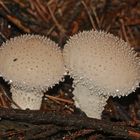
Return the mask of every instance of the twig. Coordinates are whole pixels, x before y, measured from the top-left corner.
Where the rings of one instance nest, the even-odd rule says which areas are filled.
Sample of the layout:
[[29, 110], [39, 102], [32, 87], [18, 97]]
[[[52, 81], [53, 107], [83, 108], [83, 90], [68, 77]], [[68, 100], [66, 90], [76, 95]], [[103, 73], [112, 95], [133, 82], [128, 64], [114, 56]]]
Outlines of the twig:
[[129, 44], [129, 40], [127, 36], [126, 30], [123, 19], [119, 19], [119, 20], [121, 24], [121, 30], [124, 37], [124, 40], [128, 42]]
[[11, 12], [10, 11], [2, 1], [0, 1], [0, 5], [3, 7], [6, 12], [10, 14]]
[[7, 40], [7, 38], [0, 30], [0, 37], [1, 35], [3, 39], [6, 40]]
[[13, 104], [19, 109], [20, 109], [22, 108], [18, 106], [7, 94], [1, 84], [0, 85], [0, 90], [1, 90], [3, 95], [5, 96], [3, 97], [7, 97], [6, 98], [9, 102]]
[[7, 19], [17, 26], [19, 28], [25, 32], [28, 33], [32, 32], [31, 31], [29, 28], [24, 26], [19, 19], [18, 19], [13, 16], [9, 15], [5, 16], [7, 17]]
[[110, 32], [109, 31], [111, 28], [113, 23], [115, 22], [116, 18], [117, 17], [113, 17], [113, 18], [109, 24], [106, 28], [106, 30], [105, 28], [106, 32]]
[[99, 21], [99, 29], [100, 29], [104, 28], [103, 24], [105, 19], [105, 14], [102, 14]]
[[56, 26], [60, 31], [61, 32], [64, 34], [66, 31], [63, 27], [64, 26], [61, 26], [55, 17], [49, 5], [47, 5], [47, 7], [54, 22]]
[[69, 100], [57, 97], [48, 95], [45, 95], [46, 98], [47, 96], [47, 98], [59, 101], [64, 102], [69, 104], [73, 104], [74, 102]]
[[55, 28], [55, 25], [51, 25], [53, 26], [47, 31], [47, 36], [51, 34]]
[[81, 2], [83, 5], [89, 17], [91, 23], [94, 30], [96, 30], [96, 26], [93, 19], [87, 6], [83, 0]]
[[135, 139], [139, 140], [140, 138], [140, 133], [139, 132], [135, 132], [130, 130], [129, 133], [130, 136], [134, 137], [135, 135]]
[[100, 23], [99, 18], [97, 14], [96, 9], [92, 6], [91, 6], [95, 19], [97, 23], [99, 29], [99, 25]]
[[126, 26], [128, 33], [129, 34], [131, 39], [133, 40], [134, 44], [135, 47], [137, 43], [136, 44], [136, 40], [133, 33], [132, 32], [131, 28], [128, 26]]
[[43, 5], [39, 4], [41, 3], [36, 0], [29, 0], [32, 2], [29, 2], [33, 4], [31, 6], [36, 9], [37, 12], [40, 18], [47, 23], [48, 21], [46, 14], [46, 11], [44, 7], [41, 6]]
[[19, 4], [22, 8], [26, 8], [26, 5], [22, 2], [19, 0], [12, 0], [16, 3]]

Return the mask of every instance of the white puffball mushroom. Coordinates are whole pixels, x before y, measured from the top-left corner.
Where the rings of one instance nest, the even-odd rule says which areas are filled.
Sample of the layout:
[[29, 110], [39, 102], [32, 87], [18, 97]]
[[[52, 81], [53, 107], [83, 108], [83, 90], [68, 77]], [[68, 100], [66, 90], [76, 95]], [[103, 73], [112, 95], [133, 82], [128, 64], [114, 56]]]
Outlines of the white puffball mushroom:
[[47, 90], [48, 88], [53, 86], [62, 80], [64, 72], [65, 72], [64, 68], [64, 64], [61, 50], [60, 49], [57, 44], [52, 41], [46, 37], [38, 35], [22, 35], [17, 37], [9, 39], [5, 44], [4, 42], [0, 49], [0, 74], [5, 80], [10, 82], [11, 86], [12, 98], [15, 103], [23, 109], [29, 108], [30, 109], [35, 110], [40, 109], [42, 99], [43, 95], [43, 92]]
[[120, 97], [122, 96], [126, 96], [133, 91], [139, 86], [140, 76], [140, 64], [135, 52], [130, 46], [130, 45], [121, 39], [109, 33], [101, 31], [96, 31], [93, 30], [89, 31], [84, 31], [72, 36], [66, 44], [63, 52], [65, 65], [70, 74], [74, 79], [74, 86], [75, 90], [74, 91], [75, 101], [84, 112], [90, 117], [100, 118], [105, 105], [107, 99], [111, 96], [115, 97], [116, 96]]

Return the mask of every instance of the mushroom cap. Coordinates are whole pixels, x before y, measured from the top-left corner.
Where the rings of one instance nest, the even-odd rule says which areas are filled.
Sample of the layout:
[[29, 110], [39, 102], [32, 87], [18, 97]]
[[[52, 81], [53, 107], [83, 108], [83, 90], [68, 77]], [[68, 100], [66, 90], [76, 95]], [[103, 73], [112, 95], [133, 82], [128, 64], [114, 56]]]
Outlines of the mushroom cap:
[[25, 34], [27, 35], [23, 35], [13, 38], [12, 38], [1, 46], [0, 51], [0, 75], [4, 77], [5, 80], [12, 82], [12, 83], [15, 87], [19, 87], [19, 88], [31, 90], [36, 89], [41, 90], [45, 90], [57, 83], [61, 80], [65, 71], [64, 68], [64, 64], [63, 60], [62, 53], [58, 45], [49, 39], [43, 36], [37, 35], [29, 35]]
[[131, 92], [135, 90], [139, 85], [140, 77], [140, 64], [138, 58], [135, 56], [137, 55], [135, 51], [130, 47], [131, 46], [121, 39], [109, 33], [107, 33], [102, 31], [98, 31], [90, 30], [92, 31], [87, 31], [81, 32], [71, 37], [64, 47], [64, 59], [66, 67], [69, 71], [71, 76], [75, 79], [75, 83], [79, 82], [84, 85], [88, 87], [91, 91], [91, 93], [97, 91], [96, 93], [98, 94], [102, 94], [105, 96], [120, 96], [127, 95]]

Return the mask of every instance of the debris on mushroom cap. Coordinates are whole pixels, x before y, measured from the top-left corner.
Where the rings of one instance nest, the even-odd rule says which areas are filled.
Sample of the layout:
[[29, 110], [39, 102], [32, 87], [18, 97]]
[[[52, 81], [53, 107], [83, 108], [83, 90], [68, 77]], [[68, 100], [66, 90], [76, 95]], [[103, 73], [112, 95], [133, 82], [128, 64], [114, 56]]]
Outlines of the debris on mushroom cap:
[[0, 49], [0, 75], [2, 75], [3, 76], [5, 80], [12, 81], [13, 86], [19, 87], [23, 89], [25, 88], [29, 90], [33, 90], [35, 88], [39, 90], [44, 90], [50, 87], [59, 82], [63, 76], [64, 72], [65, 72], [64, 68], [63, 59], [60, 48], [54, 42], [47, 38], [39, 35], [21, 35], [23, 36], [16, 37], [11, 39], [2, 45]]
[[71, 37], [65, 46], [64, 51], [64, 58], [65, 64], [70, 73], [71, 76], [78, 82], [80, 82], [89, 88], [90, 90], [95, 92], [95, 88], [96, 89], [98, 94], [102, 94], [106, 96], [120, 96], [127, 95], [131, 92], [135, 90], [139, 85], [140, 77], [140, 67], [136, 52], [124, 41], [113, 35], [102, 31], [96, 31], [90, 30], [92, 31], [87, 31], [81, 32]]

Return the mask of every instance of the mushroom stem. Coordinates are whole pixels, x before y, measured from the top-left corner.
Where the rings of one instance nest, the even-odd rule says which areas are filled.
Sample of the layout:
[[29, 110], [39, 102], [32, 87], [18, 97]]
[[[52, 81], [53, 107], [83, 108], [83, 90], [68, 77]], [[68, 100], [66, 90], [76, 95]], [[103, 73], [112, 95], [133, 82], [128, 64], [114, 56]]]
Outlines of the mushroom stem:
[[106, 105], [107, 97], [105, 97], [97, 95], [99, 93], [91, 93], [91, 91], [89, 90], [90, 89], [80, 83], [76, 83], [78, 84], [75, 84], [74, 90], [73, 95], [74, 93], [74, 98], [76, 107], [80, 108], [80, 109], [86, 113], [88, 117], [92, 117], [96, 118], [101, 119], [101, 115], [103, 110], [104, 110], [104, 106]]
[[[12, 98], [15, 103], [22, 109], [28, 109], [35, 110], [39, 110], [41, 106], [43, 94], [43, 92], [35, 91], [30, 92], [32, 93], [28, 92], [30, 91], [22, 90], [11, 85], [11, 90], [10, 90], [12, 93]], [[18, 108], [13, 104], [12, 107], [14, 108]]]

